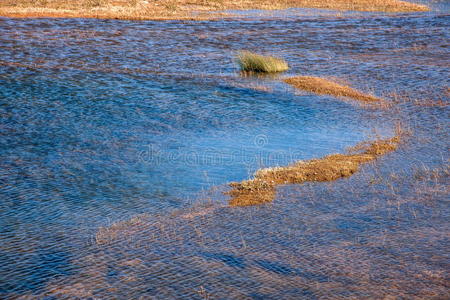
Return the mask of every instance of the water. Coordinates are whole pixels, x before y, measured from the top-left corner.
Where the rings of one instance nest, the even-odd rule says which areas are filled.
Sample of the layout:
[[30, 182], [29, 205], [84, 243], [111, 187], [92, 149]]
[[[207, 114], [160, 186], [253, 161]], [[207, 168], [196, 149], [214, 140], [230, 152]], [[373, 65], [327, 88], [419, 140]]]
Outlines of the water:
[[[287, 18], [274, 16], [203, 22], [38, 19], [34, 20], [0, 19], [1, 202], [0, 207], [0, 294], [11, 298], [21, 294], [50, 295], [53, 289], [67, 295], [128, 298], [142, 296], [189, 298], [204, 296], [266, 298], [303, 296], [311, 298], [328, 295], [333, 283], [337, 294], [360, 297], [389, 294], [388, 280], [401, 274], [428, 273], [431, 289], [442, 295], [448, 237], [448, 196], [442, 178], [417, 181], [417, 170], [441, 168], [448, 160], [448, 107], [419, 107], [408, 102], [399, 105], [398, 112], [370, 110], [329, 97], [315, 96], [296, 92], [275, 78], [241, 77], [232, 58], [240, 48], [283, 56], [292, 67], [288, 74], [307, 74], [336, 77], [392, 100], [392, 93], [412, 95], [422, 101], [438, 98], [448, 102], [448, 16], [444, 8], [430, 13], [399, 15], [367, 14], [337, 16], [327, 15], [316, 19], [294, 14]], [[366, 167], [358, 176], [336, 183], [283, 187], [273, 205], [247, 209], [221, 208], [227, 199], [220, 193], [227, 182], [244, 180], [257, 169], [339, 152], [373, 135], [392, 136], [395, 122], [405, 120], [414, 133], [404, 148], [380, 162], [377, 168]], [[96, 246], [92, 239], [99, 226], [106, 226], [142, 213], [150, 215], [124, 242]], [[196, 218], [179, 217], [206, 199], [214, 204], [212, 212]], [[418, 280], [409, 275], [399, 283], [399, 293], [411, 293]], [[369, 261], [375, 273], [363, 285], [361, 264]], [[400, 265], [398, 258], [407, 255], [416, 258]], [[378, 295], [374, 291], [375, 282], [383, 287]], [[400, 180], [387, 180], [394, 172]], [[425, 192], [431, 200], [421, 203]], [[391, 194], [390, 182], [395, 184], [395, 193]], [[421, 247], [417, 237], [430, 247]]]

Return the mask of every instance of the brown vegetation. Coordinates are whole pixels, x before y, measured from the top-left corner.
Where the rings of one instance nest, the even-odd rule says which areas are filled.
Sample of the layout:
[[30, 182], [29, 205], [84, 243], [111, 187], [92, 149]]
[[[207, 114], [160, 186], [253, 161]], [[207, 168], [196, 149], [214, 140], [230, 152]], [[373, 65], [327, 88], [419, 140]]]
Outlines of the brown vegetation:
[[252, 179], [246, 180], [239, 183], [235, 182], [229, 184], [233, 189], [227, 193], [233, 198], [229, 201], [231, 206], [247, 206], [260, 204], [270, 202], [274, 199], [277, 185], [287, 184], [297, 184], [309, 181], [323, 182], [328, 181], [333, 181], [341, 178], [348, 177], [357, 172], [361, 164], [372, 161], [385, 154], [395, 150], [400, 142], [400, 137], [398, 136], [388, 139], [362, 143], [353, 148], [346, 154], [332, 154], [320, 159], [314, 159], [306, 161], [300, 161], [285, 167], [278, 167], [262, 169], [257, 171]]
[[314, 93], [322, 95], [329, 95], [333, 96], [350, 98], [354, 100], [365, 102], [372, 102], [381, 101], [381, 99], [371, 95], [363, 93], [348, 86], [342, 85], [324, 78], [317, 77], [311, 76], [297, 76], [283, 80], [287, 83], [297, 88], [305, 91]]
[[127, 19], [204, 19], [220, 17], [225, 15], [216, 13], [221, 10], [270, 9], [283, 9], [291, 7], [301, 7], [340, 10], [375, 11], [396, 12], [426, 11], [430, 9], [426, 6], [397, 0], [336, 0], [332, 1], [322, 0], [281, 0], [277, 1], [265, 0], [157, 0], [153, 1], [143, 0], [82, 0], [78, 1], [58, 0], [4, 0], [0, 5], [0, 16], [15, 17], [60, 17], [69, 18], [73, 17], [84, 18]]
[[129, 220], [121, 221], [114, 223], [110, 226], [104, 227], [100, 227], [97, 232], [95, 236], [95, 242], [100, 245], [104, 244], [108, 244], [117, 239], [123, 236], [130, 235], [139, 231], [146, 222], [148, 220], [149, 216], [145, 214], [137, 215], [130, 219]]
[[[449, 102], [450, 95], [448, 87], [447, 90], [444, 90], [443, 95], [438, 95], [438, 96], [426, 93], [421, 93], [421, 97], [419, 98], [415, 95], [407, 94], [403, 93], [393, 92], [388, 95], [393, 100], [389, 102], [391, 105], [396, 104], [410, 103], [417, 106], [422, 107], [446, 107], [450, 106], [450, 100]], [[389, 103], [385, 103], [389, 105]]]

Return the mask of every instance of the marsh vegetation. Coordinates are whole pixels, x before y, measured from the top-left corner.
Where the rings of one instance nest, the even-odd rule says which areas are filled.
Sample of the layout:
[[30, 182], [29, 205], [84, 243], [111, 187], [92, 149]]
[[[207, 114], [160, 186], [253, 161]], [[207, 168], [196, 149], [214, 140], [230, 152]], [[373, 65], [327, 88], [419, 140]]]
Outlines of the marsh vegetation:
[[242, 72], [268, 73], [272, 73], [288, 71], [289, 67], [286, 61], [280, 58], [275, 57], [271, 56], [266, 56], [250, 52], [251, 51], [240, 51], [236, 58], [238, 64]]
[[262, 204], [273, 201], [275, 197], [275, 190], [277, 186], [288, 184], [299, 184], [307, 182], [319, 182], [332, 181], [351, 176], [359, 170], [361, 164], [367, 163], [373, 161], [383, 155], [393, 151], [397, 148], [400, 141], [400, 135], [390, 139], [367, 142], [354, 147], [360, 151], [353, 154], [332, 154], [320, 159], [314, 159], [306, 161], [299, 161], [291, 165], [261, 169], [256, 172], [252, 179], [246, 180], [239, 183], [231, 183], [232, 190], [228, 192], [231, 197], [230, 205], [235, 206], [245, 206]]
[[157, 1], [135, 0], [130, 1], [124, 0], [82, 0], [78, 1], [58, 0], [5, 0], [0, 3], [0, 15], [15, 17], [67, 17], [90, 18], [125, 19], [208, 19], [222, 17], [230, 15], [216, 12], [227, 10], [270, 9], [284, 9], [294, 7], [315, 8], [341, 10], [401, 12], [428, 11], [428, 6], [397, 0], [337, 0], [333, 1], [323, 0], [299, 0], [295, 1], [287, 0], [272, 1], [268, 0], [161, 0]]
[[381, 101], [381, 99], [375, 96], [364, 93], [345, 85], [343, 85], [327, 79], [313, 76], [296, 76], [285, 79], [284, 81], [298, 89], [308, 92], [314, 93], [322, 95], [328, 95], [338, 97], [342, 97], [364, 102], [374, 102]]
[[[134, 22], [122, 20], [2, 18], [0, 25], [0, 157], [0, 277], [0, 298], [137, 299], [144, 297], [159, 299], [265, 299], [320, 298], [421, 299], [448, 298], [449, 165], [448, 138], [449, 110], [448, 65], [449, 15], [444, 11], [398, 14], [333, 13], [325, 16], [299, 15], [291, 9], [278, 14], [209, 21]], [[184, 1], [110, 1], [60, 2], [50, 0], [30, 2], [2, 1], [17, 16], [84, 16], [112, 18], [191, 18], [191, 11], [210, 11], [247, 5], [281, 7], [285, 1], [189, 1], [189, 8]], [[262, 54], [272, 53], [290, 62], [287, 74], [237, 74], [233, 55], [240, 49], [252, 49]], [[330, 5], [344, 9], [344, 1], [299, 1], [295, 4]], [[354, 1], [351, 5], [385, 5], [399, 1]]]

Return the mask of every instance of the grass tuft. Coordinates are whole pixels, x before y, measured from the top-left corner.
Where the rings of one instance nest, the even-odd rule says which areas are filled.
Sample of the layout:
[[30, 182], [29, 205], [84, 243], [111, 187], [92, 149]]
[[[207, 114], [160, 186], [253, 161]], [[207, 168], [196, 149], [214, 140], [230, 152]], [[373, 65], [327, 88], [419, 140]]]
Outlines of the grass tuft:
[[287, 62], [280, 58], [269, 56], [265, 56], [253, 53], [249, 51], [240, 51], [237, 57], [237, 61], [240, 67], [241, 71], [246, 72], [271, 73], [277, 72], [281, 72], [285, 71], [289, 69]]

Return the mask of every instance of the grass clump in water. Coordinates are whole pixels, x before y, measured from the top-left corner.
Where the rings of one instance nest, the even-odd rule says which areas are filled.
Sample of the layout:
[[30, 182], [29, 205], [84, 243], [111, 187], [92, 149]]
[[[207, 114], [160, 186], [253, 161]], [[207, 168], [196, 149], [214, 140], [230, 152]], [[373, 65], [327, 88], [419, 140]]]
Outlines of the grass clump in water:
[[288, 78], [284, 80], [284, 81], [298, 89], [322, 95], [329, 95], [333, 96], [350, 98], [354, 100], [365, 102], [373, 102], [380, 101], [381, 99], [371, 95], [363, 93], [348, 86], [342, 85], [324, 78], [312, 76], [297, 76], [295, 77]]
[[271, 73], [277, 72], [281, 72], [285, 71], [289, 69], [289, 67], [286, 61], [280, 58], [275, 57], [271, 56], [265, 56], [253, 53], [249, 51], [240, 51], [237, 57], [237, 61], [240, 67], [241, 71], [246, 72]]

